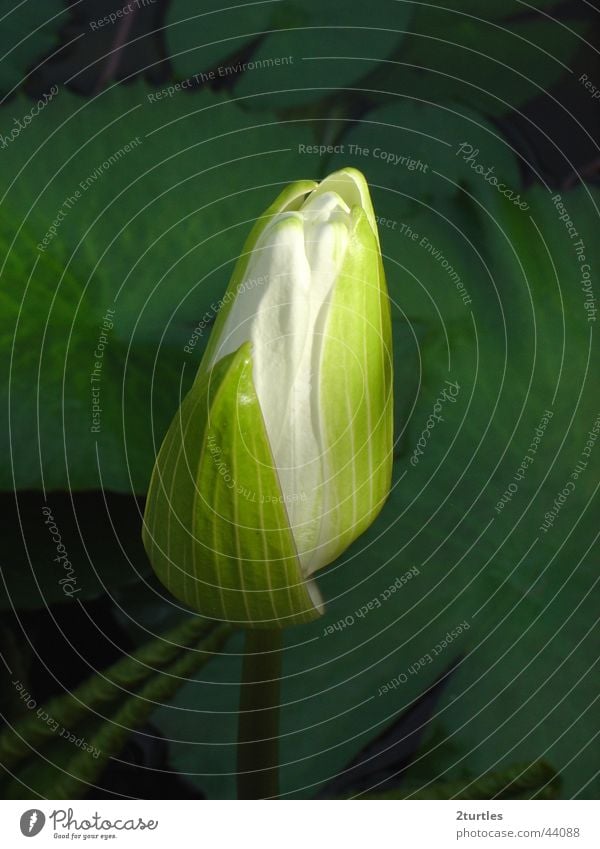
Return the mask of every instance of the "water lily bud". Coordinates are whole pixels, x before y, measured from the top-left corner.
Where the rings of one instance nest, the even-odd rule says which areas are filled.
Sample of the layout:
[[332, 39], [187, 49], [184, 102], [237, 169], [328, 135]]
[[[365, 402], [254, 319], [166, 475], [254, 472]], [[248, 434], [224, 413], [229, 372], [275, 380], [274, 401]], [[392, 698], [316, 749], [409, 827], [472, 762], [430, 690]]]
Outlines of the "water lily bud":
[[143, 536], [146, 551], [159, 578], [177, 598], [206, 616], [250, 627], [281, 627], [311, 620], [322, 613], [323, 605], [313, 574], [337, 558], [373, 522], [389, 493], [392, 461], [392, 358], [389, 307], [375, 219], [366, 182], [358, 170], [344, 168], [319, 183], [304, 181], [289, 185], [255, 225], [235, 269], [195, 381], [172, 422], [157, 457], [146, 506]]

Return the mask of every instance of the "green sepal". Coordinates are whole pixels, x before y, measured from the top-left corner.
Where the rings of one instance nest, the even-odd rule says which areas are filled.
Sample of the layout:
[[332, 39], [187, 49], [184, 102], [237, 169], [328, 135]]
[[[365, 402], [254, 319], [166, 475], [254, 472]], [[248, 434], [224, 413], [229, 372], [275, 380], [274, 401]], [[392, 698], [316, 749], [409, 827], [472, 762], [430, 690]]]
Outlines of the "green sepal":
[[320, 615], [319, 603], [312, 600], [300, 566], [252, 377], [251, 345], [247, 343], [221, 360], [209, 372], [200, 370], [193, 385], [172, 422], [157, 457], [146, 505], [143, 535], [144, 545], [157, 576], [175, 597], [207, 617], [228, 621], [244, 627], [282, 627], [309, 621]]
[[390, 490], [393, 458], [393, 403], [392, 342], [390, 308], [378, 240], [365, 211], [355, 206], [352, 211], [353, 225], [344, 262], [334, 289], [325, 329], [324, 364], [320, 377], [323, 424], [329, 445], [327, 463], [330, 473], [327, 486], [338, 494], [330, 507], [329, 519], [335, 521], [336, 529], [328, 559], [333, 560], [367, 529], [381, 510]]

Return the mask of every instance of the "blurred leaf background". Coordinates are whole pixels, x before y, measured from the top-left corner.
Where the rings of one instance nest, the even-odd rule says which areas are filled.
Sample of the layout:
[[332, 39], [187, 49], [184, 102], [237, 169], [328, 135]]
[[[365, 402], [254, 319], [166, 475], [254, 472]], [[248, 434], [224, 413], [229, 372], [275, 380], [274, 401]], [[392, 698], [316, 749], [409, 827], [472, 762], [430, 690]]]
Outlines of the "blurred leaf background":
[[[484, 798], [598, 795], [598, 699], [598, 351], [595, 306], [598, 247], [598, 11], [587, 2], [459, 0], [434, 4], [396, 0], [365, 3], [268, 0], [247, 5], [165, 0], [0, 3], [0, 300], [3, 426], [0, 469], [3, 534], [1, 604], [3, 793], [9, 797], [233, 797], [241, 636], [196, 620], [153, 580], [140, 541], [143, 501], [157, 448], [201, 357], [208, 327], [190, 349], [193, 329], [214, 315], [246, 233], [283, 184], [349, 165], [362, 169], [372, 188], [393, 309], [397, 445], [393, 492], [378, 522], [319, 580], [329, 606], [322, 621], [286, 633], [282, 721], [282, 791], [286, 796], [353, 795]], [[428, 419], [448, 385], [459, 387], [420, 450]], [[412, 577], [377, 608], [368, 605], [412, 569]], [[550, 527], [543, 525], [569, 481], [574, 483]], [[99, 387], [101, 412], [93, 431], [92, 386]], [[520, 206], [485, 178], [495, 175]], [[576, 239], [559, 216], [562, 208], [573, 223]]]

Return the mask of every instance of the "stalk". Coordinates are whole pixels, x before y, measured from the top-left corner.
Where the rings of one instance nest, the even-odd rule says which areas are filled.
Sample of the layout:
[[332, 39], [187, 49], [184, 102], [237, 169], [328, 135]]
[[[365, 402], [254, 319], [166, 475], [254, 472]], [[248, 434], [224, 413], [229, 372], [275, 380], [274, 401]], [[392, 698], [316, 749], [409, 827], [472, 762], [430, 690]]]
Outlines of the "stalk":
[[279, 715], [282, 630], [247, 629], [246, 633], [240, 697], [237, 762], [239, 799], [262, 799], [276, 797], [279, 792], [278, 767], [279, 763]]

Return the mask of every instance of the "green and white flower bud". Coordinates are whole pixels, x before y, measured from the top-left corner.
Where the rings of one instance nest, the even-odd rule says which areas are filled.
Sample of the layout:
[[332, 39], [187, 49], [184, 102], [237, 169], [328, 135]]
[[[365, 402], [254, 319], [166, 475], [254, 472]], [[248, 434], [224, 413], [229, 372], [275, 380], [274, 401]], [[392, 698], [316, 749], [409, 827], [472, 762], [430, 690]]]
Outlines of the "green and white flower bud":
[[305, 181], [288, 186], [254, 226], [235, 270], [194, 383], [172, 422], [156, 460], [147, 501], [143, 535], [146, 551], [159, 578], [177, 598], [206, 616], [250, 627], [281, 627], [314, 619], [324, 608], [313, 574], [337, 558], [373, 522], [389, 493], [392, 462], [392, 357], [389, 306], [375, 219], [366, 181], [356, 169], [343, 169], [318, 184]]

